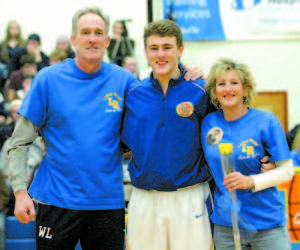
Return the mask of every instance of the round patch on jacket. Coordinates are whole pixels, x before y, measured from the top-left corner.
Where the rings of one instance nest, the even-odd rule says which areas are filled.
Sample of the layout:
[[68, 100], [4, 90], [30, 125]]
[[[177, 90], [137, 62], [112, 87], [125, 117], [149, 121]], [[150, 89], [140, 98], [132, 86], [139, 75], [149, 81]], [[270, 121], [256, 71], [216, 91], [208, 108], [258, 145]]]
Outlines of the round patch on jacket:
[[183, 102], [179, 104], [178, 104], [176, 108], [176, 111], [179, 116], [184, 117], [188, 117], [192, 115], [193, 111], [194, 108], [192, 103], [190, 102]]

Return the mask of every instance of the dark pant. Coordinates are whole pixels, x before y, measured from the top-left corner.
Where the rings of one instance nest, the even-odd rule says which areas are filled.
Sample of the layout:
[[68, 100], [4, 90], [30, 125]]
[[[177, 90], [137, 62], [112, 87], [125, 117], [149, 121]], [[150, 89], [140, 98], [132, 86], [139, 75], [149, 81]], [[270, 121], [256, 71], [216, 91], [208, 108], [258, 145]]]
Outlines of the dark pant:
[[48, 205], [39, 204], [36, 221], [36, 241], [38, 250], [69, 250], [74, 249], [80, 239], [82, 250], [123, 250], [124, 244], [125, 214], [124, 209], [100, 210], [76, 210], [66, 209]]

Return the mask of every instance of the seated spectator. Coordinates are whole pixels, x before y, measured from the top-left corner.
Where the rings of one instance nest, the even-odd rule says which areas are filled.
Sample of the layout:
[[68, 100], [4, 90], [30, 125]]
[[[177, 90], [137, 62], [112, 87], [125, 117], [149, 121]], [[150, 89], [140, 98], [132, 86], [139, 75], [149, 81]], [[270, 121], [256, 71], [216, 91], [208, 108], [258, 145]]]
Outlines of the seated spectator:
[[5, 125], [7, 117], [8, 117], [8, 113], [3, 109], [4, 110], [0, 110], [0, 130], [2, 126]]
[[11, 59], [9, 66], [9, 76], [13, 71], [18, 70], [21, 68], [20, 62], [20, 58], [24, 55], [29, 54], [33, 56], [35, 60], [35, 62], [37, 66], [37, 71], [41, 70], [41, 69], [50, 65], [48, 56], [43, 52], [40, 49], [41, 44], [40, 35], [34, 33], [30, 35], [29, 36], [26, 43], [26, 47], [18, 50], [19, 51], [16, 51]]
[[0, 50], [0, 78], [1, 86], [3, 86], [4, 81], [7, 79], [8, 75], [8, 65], [15, 51], [20, 48], [23, 48], [25, 45], [24, 41], [22, 37], [21, 27], [20, 26], [16, 21], [13, 20], [8, 23], [6, 30], [6, 35], [2, 42], [1, 41]]
[[67, 58], [67, 56], [66, 52], [62, 51], [54, 50], [49, 56], [50, 60], [50, 64], [51, 66], [60, 62], [61, 62]]
[[291, 155], [293, 161], [293, 165], [296, 167], [300, 167], [300, 129], [298, 129], [295, 135], [295, 137], [293, 141]]
[[125, 20], [119, 20], [121, 21], [116, 21], [113, 26], [113, 35], [110, 41], [110, 43], [108, 49], [107, 48], [108, 56], [111, 62], [120, 66], [122, 66], [124, 58], [127, 56], [132, 56], [134, 53], [135, 42], [131, 39], [128, 37], [128, 33], [127, 28], [125, 24]]
[[22, 101], [18, 99], [12, 101], [8, 104], [9, 114], [10, 116], [7, 117], [6, 122], [0, 129], [0, 148], [2, 148], [3, 143], [11, 136], [14, 130], [15, 124], [18, 117], [18, 115], [17, 110], [20, 108]]
[[6, 206], [9, 200], [8, 187], [7, 189], [6, 183], [6, 179], [1, 169], [0, 170], [0, 249], [6, 249], [6, 222]]
[[55, 50], [61, 52], [65, 52], [66, 54], [66, 58], [75, 58], [75, 53], [73, 49], [72, 48], [71, 43], [69, 39], [66, 35], [60, 35], [57, 39], [56, 43], [56, 47]]
[[297, 124], [295, 127], [290, 130], [285, 134], [288, 145], [290, 150], [292, 150], [294, 140], [298, 131], [300, 130], [300, 124]]
[[16, 94], [19, 99], [23, 100], [27, 94], [30, 88], [33, 78], [32, 76], [28, 75], [29, 76], [25, 76], [22, 81], [22, 89], [16, 91]]
[[126, 69], [133, 74], [138, 78], [137, 64], [135, 58], [131, 56], [128, 56], [124, 58], [122, 67]]
[[7, 97], [7, 101], [11, 101], [13, 99], [17, 97], [16, 91], [23, 89], [22, 82], [24, 77], [25, 77], [29, 76], [34, 77], [37, 72], [37, 68], [34, 57], [32, 55], [26, 54], [21, 57], [20, 62], [20, 66], [21, 66], [20, 70], [14, 71], [11, 75], [9, 79], [9, 83]]
[[3, 122], [4, 123], [8, 115], [8, 113], [6, 109], [6, 103], [4, 97], [0, 91], [0, 128]]

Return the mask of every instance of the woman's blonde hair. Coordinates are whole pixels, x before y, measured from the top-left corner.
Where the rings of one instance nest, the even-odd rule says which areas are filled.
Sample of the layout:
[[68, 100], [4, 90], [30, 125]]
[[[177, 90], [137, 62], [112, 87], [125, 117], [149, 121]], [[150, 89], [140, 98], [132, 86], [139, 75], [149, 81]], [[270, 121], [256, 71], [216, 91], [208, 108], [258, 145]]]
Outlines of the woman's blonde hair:
[[209, 93], [211, 97], [211, 101], [216, 108], [221, 108], [218, 100], [216, 96], [216, 86], [217, 78], [222, 74], [228, 71], [235, 71], [239, 76], [241, 80], [243, 86], [247, 91], [247, 96], [244, 98], [243, 103], [245, 107], [251, 107], [253, 103], [255, 95], [255, 82], [253, 77], [247, 65], [240, 63], [238, 63], [229, 58], [220, 58], [211, 68], [208, 77], [207, 76], [206, 88]]

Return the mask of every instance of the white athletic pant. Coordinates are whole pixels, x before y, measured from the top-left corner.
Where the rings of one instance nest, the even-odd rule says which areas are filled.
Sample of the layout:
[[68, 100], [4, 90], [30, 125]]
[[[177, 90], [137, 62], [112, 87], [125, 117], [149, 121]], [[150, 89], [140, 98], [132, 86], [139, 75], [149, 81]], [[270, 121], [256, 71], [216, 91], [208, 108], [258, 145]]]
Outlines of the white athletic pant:
[[127, 246], [126, 250], [160, 250], [208, 250], [213, 249], [213, 245], [211, 228], [208, 216], [207, 205], [207, 201], [212, 202], [208, 184], [206, 182], [172, 192], [146, 191], [141, 189], [133, 188], [129, 204], [128, 213], [127, 236]]

